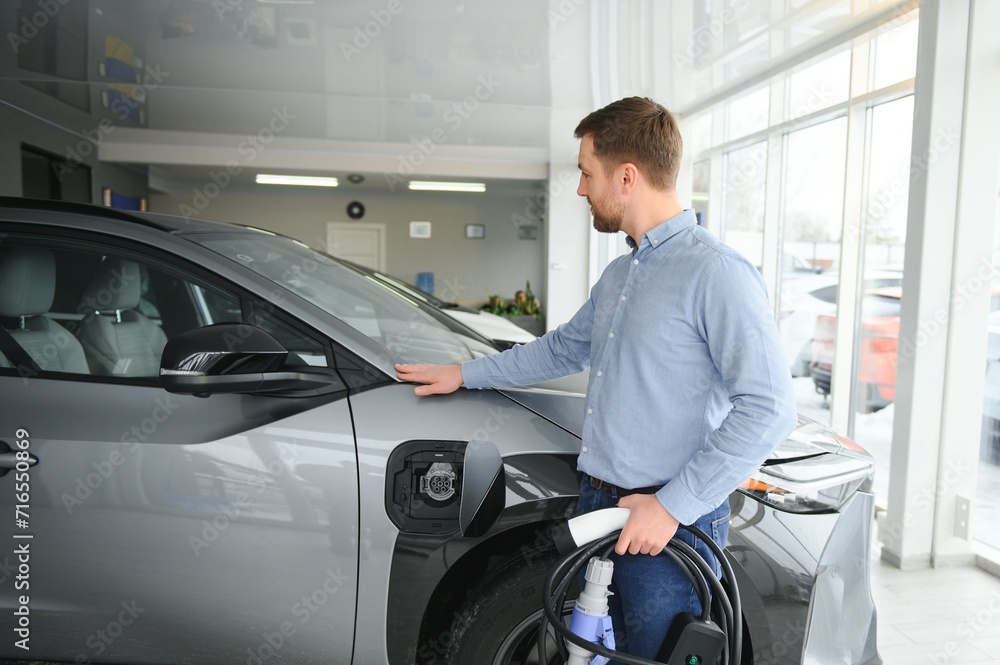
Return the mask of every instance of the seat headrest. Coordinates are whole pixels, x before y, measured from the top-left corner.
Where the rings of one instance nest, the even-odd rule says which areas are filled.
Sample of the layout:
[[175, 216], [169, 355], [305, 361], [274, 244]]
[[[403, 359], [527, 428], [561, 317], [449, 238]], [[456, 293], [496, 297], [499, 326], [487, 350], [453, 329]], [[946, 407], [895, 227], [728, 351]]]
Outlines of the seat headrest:
[[81, 309], [104, 312], [119, 310], [129, 310], [137, 307], [141, 297], [141, 283], [139, 267], [134, 261], [111, 257], [107, 257], [100, 265], [97, 271], [88, 284], [81, 299]]
[[54, 258], [50, 250], [30, 247], [15, 247], [5, 251], [0, 251], [0, 316], [13, 317], [41, 315], [48, 312], [54, 299], [56, 274]]

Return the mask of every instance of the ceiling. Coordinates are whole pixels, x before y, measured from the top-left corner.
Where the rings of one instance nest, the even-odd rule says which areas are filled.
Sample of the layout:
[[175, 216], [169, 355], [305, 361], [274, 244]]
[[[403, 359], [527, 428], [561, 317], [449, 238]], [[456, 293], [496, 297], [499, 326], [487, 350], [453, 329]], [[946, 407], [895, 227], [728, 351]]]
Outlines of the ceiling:
[[[44, 38], [0, 55], [0, 100], [92, 141], [94, 127], [109, 116], [116, 128], [97, 137], [99, 159], [142, 167], [155, 164], [158, 183], [204, 181], [208, 171], [231, 162], [275, 172], [391, 174], [535, 183], [548, 177], [549, 164], [575, 164], [576, 145], [570, 129], [589, 109], [628, 94], [648, 94], [680, 108], [706, 83], [704, 74], [722, 70], [721, 84], [766, 56], [769, 18], [775, 3], [734, 3], [735, 13], [703, 0], [509, 0], [501, 3], [478, 0], [76, 0], [52, 4], [62, 44], [45, 54]], [[793, 12], [823, 18], [850, 14], [850, 0], [793, 0]], [[24, 84], [56, 87], [89, 112], [74, 115], [26, 92]], [[1, 27], [18, 30], [19, 11], [31, 12], [37, 3], [27, 0], [0, 8]], [[108, 100], [123, 95], [136, 100], [140, 112], [127, 119], [114, 117]], [[112, 58], [131, 66], [138, 80], [124, 82], [105, 69]], [[24, 58], [33, 51], [35, 60], [55, 59], [59, 83]], [[697, 55], [694, 69], [682, 56], [690, 51]], [[725, 29], [715, 36], [716, 21]]]
[[331, 1], [280, 3], [239, 0], [141, 0], [141, 39], [144, 62], [165, 72], [163, 83], [149, 93], [149, 127], [155, 129], [233, 133], [258, 131], [276, 109], [286, 109], [294, 118], [282, 136], [401, 142], [439, 130], [448, 144], [533, 146], [545, 141], [549, 96], [546, 3], [530, 0], [490, 3], [453, 0]]

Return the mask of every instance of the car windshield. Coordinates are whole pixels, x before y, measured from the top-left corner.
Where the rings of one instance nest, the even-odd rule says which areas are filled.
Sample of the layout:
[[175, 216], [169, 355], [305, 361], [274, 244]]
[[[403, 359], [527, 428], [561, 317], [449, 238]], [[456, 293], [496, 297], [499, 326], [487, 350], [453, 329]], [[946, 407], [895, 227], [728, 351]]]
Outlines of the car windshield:
[[418, 287], [393, 277], [377, 271], [371, 271], [372, 275], [376, 278], [405, 293], [414, 297], [425, 301], [440, 309], [446, 309], [454, 306], [452, 303], [448, 303], [431, 294], [421, 291]]
[[191, 240], [253, 271], [310, 302], [380, 344], [395, 362], [452, 364], [494, 353], [498, 350], [471, 331], [438, 310], [415, 298], [410, 298], [372, 277], [364, 275], [332, 258], [290, 238], [270, 235], [213, 234], [189, 236]]

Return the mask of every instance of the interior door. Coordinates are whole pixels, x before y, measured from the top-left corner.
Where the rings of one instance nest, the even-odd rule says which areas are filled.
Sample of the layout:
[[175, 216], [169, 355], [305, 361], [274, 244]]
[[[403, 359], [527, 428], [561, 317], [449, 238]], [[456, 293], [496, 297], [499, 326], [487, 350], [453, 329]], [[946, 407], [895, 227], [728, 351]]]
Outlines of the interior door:
[[367, 224], [353, 223], [349, 224], [335, 223], [328, 223], [328, 251], [331, 255], [380, 271], [385, 269], [385, 226], [380, 224]]

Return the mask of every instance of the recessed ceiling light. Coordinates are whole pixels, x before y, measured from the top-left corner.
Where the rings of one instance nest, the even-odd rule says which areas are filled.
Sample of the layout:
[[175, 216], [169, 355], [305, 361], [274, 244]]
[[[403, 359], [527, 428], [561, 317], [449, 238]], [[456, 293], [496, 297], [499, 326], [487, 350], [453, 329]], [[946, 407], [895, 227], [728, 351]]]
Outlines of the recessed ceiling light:
[[257, 174], [255, 181], [259, 184], [305, 186], [336, 187], [339, 185], [337, 177], [302, 176], [270, 174]]
[[455, 192], [485, 192], [486, 188], [485, 183], [467, 182], [446, 182], [424, 181], [409, 181], [409, 189], [415, 191], [432, 191]]

